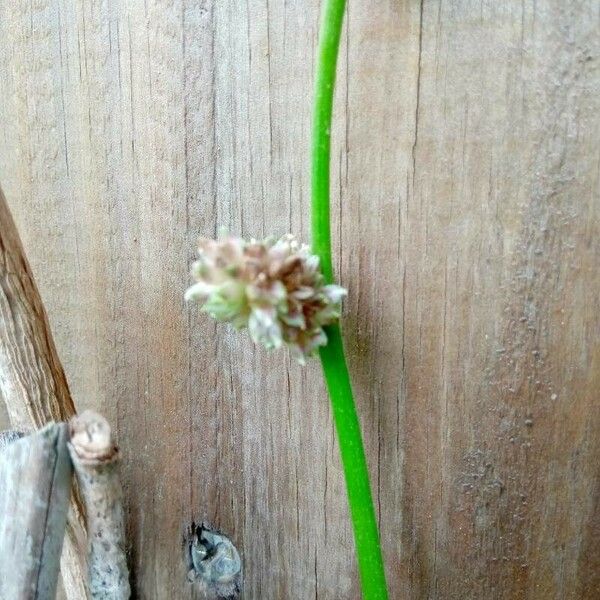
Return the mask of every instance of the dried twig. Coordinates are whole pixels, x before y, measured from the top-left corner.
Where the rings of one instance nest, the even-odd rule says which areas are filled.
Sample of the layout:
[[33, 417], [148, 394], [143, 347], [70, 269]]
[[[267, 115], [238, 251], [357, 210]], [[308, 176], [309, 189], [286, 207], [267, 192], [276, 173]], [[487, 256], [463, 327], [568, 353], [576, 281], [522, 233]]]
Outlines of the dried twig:
[[[41, 427], [52, 421], [66, 421], [74, 415], [75, 411], [66, 380], [53, 340], [45, 310], [4, 196], [0, 189], [0, 393], [6, 404], [12, 427], [26, 431]], [[76, 492], [72, 498], [61, 566], [65, 590], [69, 600], [81, 600], [89, 597], [83, 583], [88, 568], [85, 563], [85, 534], [83, 510], [79, 497]]]
[[86, 411], [70, 420], [69, 424], [70, 436], [69, 449], [87, 511], [89, 586], [91, 597], [95, 599], [124, 600], [130, 598], [130, 590], [125, 552], [125, 538], [122, 493], [117, 471], [119, 455], [118, 449], [113, 440], [109, 424], [103, 417], [92, 411]]

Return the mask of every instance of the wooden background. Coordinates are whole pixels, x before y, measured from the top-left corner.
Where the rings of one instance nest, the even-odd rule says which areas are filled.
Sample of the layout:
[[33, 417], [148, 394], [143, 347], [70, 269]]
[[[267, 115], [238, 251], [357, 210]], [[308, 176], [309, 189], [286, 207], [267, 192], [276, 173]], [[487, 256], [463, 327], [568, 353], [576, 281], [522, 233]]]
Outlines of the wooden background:
[[[600, 61], [600, 4], [595, 0], [374, 0], [350, 0], [343, 37], [334, 128], [333, 210], [338, 277], [349, 290], [344, 325], [394, 599], [594, 599], [600, 597]], [[230, 533], [244, 554], [246, 599], [359, 599], [359, 593], [343, 481], [330, 413], [317, 361], [302, 369], [281, 352], [270, 355], [182, 302], [197, 235], [213, 235], [221, 225], [247, 237], [291, 231], [308, 241], [310, 109], [319, 2], [283, 0], [1, 0], [0, 5], [0, 178], [39, 283], [78, 407], [95, 407], [115, 424], [122, 449], [133, 584], [139, 599], [192, 598], [181, 559], [183, 534], [191, 520], [207, 519]]]

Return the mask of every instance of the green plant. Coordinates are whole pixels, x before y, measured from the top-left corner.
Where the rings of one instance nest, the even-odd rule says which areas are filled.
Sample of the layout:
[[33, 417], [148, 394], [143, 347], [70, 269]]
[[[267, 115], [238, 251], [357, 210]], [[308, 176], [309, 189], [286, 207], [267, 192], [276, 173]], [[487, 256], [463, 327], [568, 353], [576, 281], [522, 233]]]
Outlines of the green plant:
[[198, 250], [199, 257], [193, 268], [196, 283], [187, 290], [186, 298], [201, 301], [203, 312], [238, 329], [247, 328], [253, 340], [269, 349], [287, 345], [293, 356], [302, 363], [318, 351], [331, 401], [346, 481], [350, 511], [353, 524], [362, 590], [364, 600], [387, 600], [387, 593], [384, 568], [361, 433], [338, 320], [341, 312], [340, 302], [347, 291], [333, 283], [330, 224], [330, 137], [337, 56], [346, 0], [324, 0], [319, 42], [315, 91], [312, 154], [312, 194], [311, 213], [313, 254], [290, 235], [275, 239], [245, 241], [231, 236], [218, 240], [201, 239]]
[[[339, 325], [333, 324], [324, 327], [328, 342], [319, 351], [324, 374], [331, 401], [345, 475], [364, 600], [383, 600], [387, 598], [387, 591], [384, 568], [360, 427], [356, 409]], [[319, 258], [322, 272], [327, 283], [333, 281], [330, 221], [330, 149], [331, 127], [337, 58], [345, 7], [345, 0], [325, 0], [322, 11], [315, 87], [312, 156], [312, 249]]]

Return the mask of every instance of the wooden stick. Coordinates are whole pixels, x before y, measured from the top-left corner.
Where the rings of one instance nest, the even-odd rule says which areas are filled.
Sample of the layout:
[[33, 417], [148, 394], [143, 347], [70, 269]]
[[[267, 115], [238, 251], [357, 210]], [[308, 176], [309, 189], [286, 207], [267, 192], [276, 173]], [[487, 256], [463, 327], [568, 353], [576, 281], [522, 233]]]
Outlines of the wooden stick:
[[86, 411], [70, 420], [70, 433], [69, 449], [87, 512], [89, 581], [89, 590], [93, 599], [104, 600], [127, 600], [130, 596], [130, 591], [125, 551], [126, 546], [122, 494], [117, 469], [119, 457], [119, 451], [113, 440], [109, 424], [103, 417], [92, 411]]
[[[66, 421], [76, 413], [64, 373], [53, 340], [46, 313], [4, 196], [0, 188], [0, 395], [4, 398], [13, 428], [25, 431], [39, 428], [52, 421]], [[65, 590], [69, 600], [81, 600], [89, 597], [84, 585], [87, 568], [84, 549], [86, 544], [83, 508], [76, 492], [72, 498], [61, 567]]]
[[9, 443], [0, 453], [0, 599], [17, 599], [48, 600], [55, 597], [59, 570], [59, 563], [67, 519], [72, 477], [72, 468], [67, 447], [67, 428], [65, 424], [49, 424], [43, 430]]

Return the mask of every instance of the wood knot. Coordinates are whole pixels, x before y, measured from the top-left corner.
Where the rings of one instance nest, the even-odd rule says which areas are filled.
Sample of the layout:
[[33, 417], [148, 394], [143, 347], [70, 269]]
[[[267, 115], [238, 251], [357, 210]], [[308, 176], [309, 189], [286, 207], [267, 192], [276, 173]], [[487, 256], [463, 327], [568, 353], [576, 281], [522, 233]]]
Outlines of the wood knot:
[[240, 555], [232, 542], [226, 535], [204, 523], [197, 525], [192, 523], [188, 536], [186, 547], [188, 555], [187, 560], [189, 569], [188, 579], [193, 582], [205, 593], [210, 597], [225, 600], [232, 600], [238, 597], [240, 592], [242, 565]]

